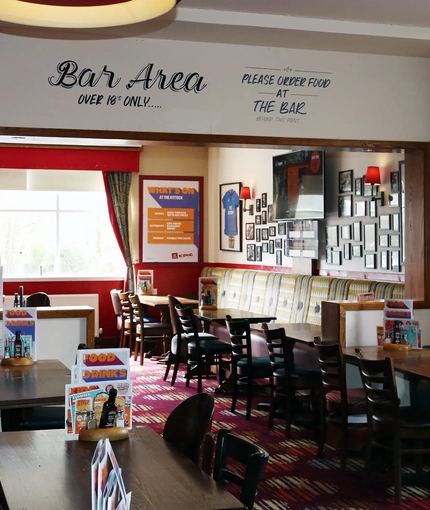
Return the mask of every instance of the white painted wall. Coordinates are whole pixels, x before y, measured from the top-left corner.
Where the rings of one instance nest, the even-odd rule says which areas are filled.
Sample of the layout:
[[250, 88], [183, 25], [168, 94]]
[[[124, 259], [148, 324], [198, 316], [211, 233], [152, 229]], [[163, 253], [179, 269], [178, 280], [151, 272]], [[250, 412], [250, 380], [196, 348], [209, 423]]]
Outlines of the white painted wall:
[[60, 128], [92, 130], [270, 136], [313, 138], [428, 141], [430, 137], [430, 63], [428, 59], [204, 43], [139, 39], [133, 38], [86, 40], [66, 40], [18, 36], [2, 33], [0, 37], [0, 65], [2, 70], [1, 125], [9, 127]]

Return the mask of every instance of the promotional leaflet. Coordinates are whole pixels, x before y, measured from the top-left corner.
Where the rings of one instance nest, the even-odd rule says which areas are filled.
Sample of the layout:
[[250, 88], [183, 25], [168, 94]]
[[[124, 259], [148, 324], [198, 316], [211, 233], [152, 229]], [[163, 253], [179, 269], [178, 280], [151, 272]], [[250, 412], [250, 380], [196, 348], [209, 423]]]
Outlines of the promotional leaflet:
[[419, 321], [414, 320], [413, 300], [390, 299], [385, 301], [384, 306], [384, 329], [385, 343], [394, 343], [411, 345], [415, 349], [422, 349], [421, 333]]
[[79, 434], [79, 431], [86, 428], [86, 420], [89, 411], [94, 411], [97, 427], [99, 423], [103, 405], [108, 398], [110, 388], [116, 388], [117, 394], [115, 402], [119, 411], [123, 411], [124, 417], [124, 426], [131, 430], [132, 426], [132, 380], [118, 381], [110, 381], [99, 382], [86, 385], [80, 384], [72, 384], [66, 385], [65, 391], [66, 395], [65, 400], [65, 411], [66, 433], [70, 435]]
[[130, 351], [128, 348], [118, 349], [83, 349], [77, 351], [76, 364], [72, 368], [72, 383], [83, 384], [110, 380], [115, 381], [122, 381], [130, 379], [130, 368], [129, 364], [130, 356]]
[[37, 361], [36, 344], [37, 316], [37, 308], [7, 308], [3, 310], [2, 341], [0, 345], [0, 360], [5, 357], [13, 358], [16, 354], [16, 341], [20, 341], [20, 356], [30, 358]]
[[154, 286], [154, 279], [153, 270], [138, 270], [137, 274], [136, 283], [136, 293], [141, 294], [148, 295], [148, 294], [152, 295]]
[[98, 442], [92, 459], [91, 466], [92, 510], [129, 510], [131, 502], [131, 492], [127, 493], [126, 492], [121, 469], [118, 464], [109, 439], [103, 439]]

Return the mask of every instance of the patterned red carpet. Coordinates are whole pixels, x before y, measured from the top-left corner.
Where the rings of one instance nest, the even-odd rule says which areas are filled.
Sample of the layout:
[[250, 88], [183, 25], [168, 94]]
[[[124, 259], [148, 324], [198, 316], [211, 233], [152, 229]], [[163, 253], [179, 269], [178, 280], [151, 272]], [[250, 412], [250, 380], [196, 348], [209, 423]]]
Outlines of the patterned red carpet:
[[[357, 457], [348, 460], [347, 473], [342, 473], [339, 468], [339, 458], [335, 450], [328, 449], [322, 460], [316, 457], [315, 433], [311, 430], [296, 426], [292, 427], [291, 438], [287, 440], [284, 435], [284, 424], [282, 420], [275, 420], [275, 426], [272, 431], [267, 425], [267, 414], [255, 408], [259, 398], [255, 396], [251, 421], [247, 422], [244, 416], [244, 401], [239, 399], [236, 414], [229, 412], [231, 400], [229, 396], [215, 395], [215, 410], [213, 426], [214, 433], [220, 428], [229, 428], [236, 434], [258, 444], [269, 452], [270, 458], [263, 483], [261, 483], [255, 509], [260, 510], [358, 510], [397, 509], [406, 510], [430, 508], [430, 489], [423, 489], [416, 487], [403, 487], [403, 503], [399, 506], [394, 505], [392, 495], [391, 477], [385, 473], [375, 473], [368, 488], [364, 487], [362, 479], [363, 461]], [[146, 424], [161, 434], [167, 416], [179, 402], [196, 392], [196, 384], [193, 380], [190, 388], [185, 388], [182, 370], [174, 387], [163, 381], [165, 366], [146, 359], [143, 368], [132, 361], [132, 374], [134, 385], [133, 425]], [[204, 391], [213, 392], [216, 385], [216, 380], [203, 380]]]

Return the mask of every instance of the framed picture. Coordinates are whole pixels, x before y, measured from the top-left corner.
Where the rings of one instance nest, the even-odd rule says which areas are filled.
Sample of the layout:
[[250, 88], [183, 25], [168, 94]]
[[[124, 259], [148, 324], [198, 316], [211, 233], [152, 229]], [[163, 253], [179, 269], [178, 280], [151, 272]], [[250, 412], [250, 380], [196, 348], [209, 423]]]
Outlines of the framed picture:
[[276, 227], [272, 226], [270, 227], [269, 228], [269, 237], [275, 237], [276, 235]]
[[389, 207], [399, 207], [400, 203], [399, 202], [399, 193], [390, 193], [389, 196]]
[[372, 195], [372, 185], [370, 184], [363, 184], [363, 196], [366, 197], [371, 197]]
[[339, 242], [338, 233], [338, 227], [337, 225], [335, 226], [326, 226], [326, 246], [331, 247], [337, 247]]
[[351, 243], [345, 243], [343, 246], [343, 256], [344, 260], [350, 260], [351, 258]]
[[388, 251], [384, 250], [379, 252], [379, 265], [380, 269], [385, 269], [385, 270], [389, 269], [388, 260]]
[[229, 251], [242, 252], [242, 207], [239, 199], [241, 186], [240, 182], [221, 184], [219, 188], [220, 227], [220, 250], [225, 251]]
[[267, 242], [263, 242], [261, 246], [262, 248], [262, 252], [264, 253], [268, 253], [269, 249], [269, 246]]
[[257, 198], [255, 203], [256, 209], [256, 213], [261, 212], [261, 199]]
[[351, 217], [352, 215], [352, 195], [349, 195], [345, 196], [339, 196], [338, 199], [338, 213], [339, 217]]
[[261, 223], [261, 215], [256, 215], [255, 218], [255, 223], [256, 225], [260, 225]]
[[261, 239], [264, 240], [268, 240], [269, 238], [269, 232], [268, 228], [262, 228], [261, 231]]
[[263, 208], [267, 207], [267, 193], [262, 193], [261, 198], [261, 207]]
[[268, 220], [269, 223], [273, 223], [273, 204], [269, 204], [267, 208]]
[[352, 257], [362, 257], [362, 246], [360, 245], [352, 245]]
[[369, 216], [373, 218], [376, 218], [377, 216], [377, 204], [376, 200], [370, 200], [369, 203]]
[[358, 222], [354, 222], [353, 225], [353, 240], [356, 241], [361, 241], [361, 223], [360, 221]]
[[400, 235], [398, 234], [390, 234], [390, 247], [400, 247]]
[[331, 248], [327, 248], [326, 251], [326, 261], [328, 264], [332, 264], [332, 256], [333, 252]]
[[255, 231], [255, 239], [257, 243], [261, 242], [261, 230], [260, 228], [256, 228]]
[[263, 212], [262, 210], [261, 217], [261, 223], [263, 224], [267, 224], [267, 212], [265, 209]]
[[390, 216], [389, 214], [379, 215], [379, 229], [382, 230], [390, 230], [391, 225]]
[[376, 255], [374, 254], [366, 254], [365, 257], [365, 268], [370, 269], [375, 269], [376, 259]]
[[246, 240], [254, 240], [255, 238], [255, 224], [253, 223], [246, 223], [245, 228], [246, 234], [245, 236]]
[[269, 241], [269, 254], [274, 254], [274, 240], [272, 239], [270, 240]]
[[278, 225], [278, 235], [286, 235], [286, 223], [284, 222], [279, 222]]
[[341, 238], [346, 240], [350, 240], [351, 238], [351, 225], [342, 225], [341, 228]]
[[354, 179], [354, 195], [357, 196], [362, 196], [363, 194], [363, 179], [360, 177]]
[[256, 261], [262, 262], [262, 247], [260, 246], [256, 246], [255, 251]]
[[382, 247], [388, 247], [388, 234], [383, 234], [379, 235], [379, 246]]
[[396, 193], [400, 192], [400, 179], [398, 170], [393, 172], [390, 172], [390, 190], [392, 193]]
[[281, 266], [282, 264], [282, 252], [281, 250], [277, 250], [276, 253], [276, 265]]
[[276, 238], [275, 241], [275, 249], [282, 249], [282, 239], [278, 238]]
[[247, 261], [255, 261], [255, 245], [253, 244], [247, 244]]
[[355, 211], [354, 215], [357, 217], [361, 217], [366, 216], [366, 206], [367, 202], [363, 200], [360, 200], [355, 202]]
[[332, 264], [337, 265], [341, 265], [341, 252], [339, 251], [332, 251]]
[[352, 192], [352, 188], [353, 172], [352, 170], [346, 170], [348, 171], [343, 171], [339, 172], [339, 193], [343, 193]]
[[392, 219], [391, 223], [392, 225], [392, 230], [398, 232], [400, 231], [400, 214], [398, 213], [396, 213], [391, 215]]
[[400, 269], [400, 251], [398, 250], [394, 250], [392, 251], [391, 252], [391, 271], [399, 271]]
[[367, 251], [376, 251], [376, 224], [374, 223], [364, 224], [364, 250]]

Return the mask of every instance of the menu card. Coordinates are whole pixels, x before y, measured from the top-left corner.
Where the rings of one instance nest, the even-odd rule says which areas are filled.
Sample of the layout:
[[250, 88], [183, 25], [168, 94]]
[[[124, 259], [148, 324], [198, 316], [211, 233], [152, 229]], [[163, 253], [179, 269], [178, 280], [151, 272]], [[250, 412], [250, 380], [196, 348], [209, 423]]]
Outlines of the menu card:
[[385, 343], [392, 343], [394, 340], [394, 330], [397, 322], [400, 332], [400, 339], [401, 343], [410, 345], [415, 349], [422, 349], [421, 333], [419, 321], [414, 320], [413, 300], [399, 300], [391, 299], [389, 300], [385, 300], [384, 309], [384, 321]]
[[72, 384], [66, 385], [65, 412], [66, 433], [69, 435], [79, 434], [79, 431], [86, 428], [86, 417], [88, 411], [94, 411], [97, 424], [99, 423], [103, 404], [108, 398], [110, 388], [117, 388], [117, 396], [115, 401], [119, 410], [124, 410], [124, 426], [131, 430], [132, 426], [132, 380], [116, 381], [109, 380], [109, 381], [100, 382], [87, 385], [77, 384]]
[[199, 293], [200, 309], [217, 309], [217, 291], [218, 279], [210, 277], [199, 277]]
[[113, 348], [111, 349], [83, 349], [77, 351], [76, 363], [72, 368], [72, 383], [87, 384], [87, 383], [111, 380], [117, 381], [130, 379], [130, 350], [127, 348]]
[[37, 308], [5, 308], [3, 311], [2, 341], [0, 341], [0, 361], [4, 358], [6, 352], [8, 357], [14, 357], [15, 353], [15, 339], [19, 330], [22, 347], [21, 348], [22, 357], [27, 357], [37, 361], [36, 346], [37, 314]]
[[138, 294], [152, 294], [153, 292], [154, 279], [153, 270], [138, 270], [137, 274], [136, 283], [136, 289]]
[[93, 456], [91, 464], [92, 509], [93, 510], [129, 510], [131, 502], [131, 492], [126, 493], [121, 471], [111, 445], [109, 439], [101, 439], [98, 443]]

